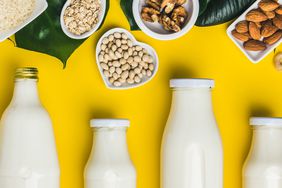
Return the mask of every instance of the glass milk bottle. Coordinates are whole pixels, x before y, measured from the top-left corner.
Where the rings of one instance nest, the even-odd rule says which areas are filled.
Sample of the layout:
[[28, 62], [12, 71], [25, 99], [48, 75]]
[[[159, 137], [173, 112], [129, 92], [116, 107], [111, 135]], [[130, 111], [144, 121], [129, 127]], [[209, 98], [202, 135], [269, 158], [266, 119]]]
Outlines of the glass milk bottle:
[[136, 188], [136, 172], [129, 155], [127, 147], [126, 135], [126, 131], [129, 126], [129, 121], [124, 119], [95, 119], [91, 121], [91, 126], [94, 132], [94, 138], [92, 151], [87, 165], [85, 171], [85, 188]]
[[253, 135], [251, 148], [243, 169], [243, 188], [282, 188], [282, 118], [271, 118], [255, 117], [250, 119], [250, 123], [253, 127]]
[[214, 81], [207, 79], [176, 79], [171, 80], [170, 85], [173, 90], [172, 104], [170, 113], [163, 138], [161, 158], [161, 188], [222, 188], [223, 184], [223, 155], [221, 139], [213, 112], [211, 96], [211, 90], [214, 86]]
[[15, 76], [15, 85], [14, 94], [11, 102], [2, 117], [0, 124], [0, 188], [59, 188], [60, 184], [60, 172], [54, 138], [52, 124], [49, 115], [42, 105], [39, 98], [37, 89], [38, 73], [37, 68], [17, 68]]

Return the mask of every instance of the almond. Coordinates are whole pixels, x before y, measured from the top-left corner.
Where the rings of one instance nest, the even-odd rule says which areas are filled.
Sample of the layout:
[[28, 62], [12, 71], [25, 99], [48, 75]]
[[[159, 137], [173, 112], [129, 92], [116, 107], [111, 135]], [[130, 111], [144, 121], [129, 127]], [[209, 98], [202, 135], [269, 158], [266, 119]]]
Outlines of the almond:
[[251, 37], [250, 37], [248, 32], [244, 33], [239, 33], [235, 30], [233, 30], [232, 33], [233, 36], [237, 39], [244, 42], [249, 40]]
[[263, 41], [254, 40], [250, 40], [244, 43], [244, 47], [246, 50], [253, 51], [262, 51], [266, 49], [266, 47], [265, 43], [261, 42]]
[[264, 11], [272, 11], [279, 7], [279, 3], [272, 0], [263, 0], [259, 2], [258, 6]]
[[276, 17], [272, 19], [274, 25], [280, 29], [282, 29], [282, 19], [280, 15], [277, 15]]
[[250, 22], [249, 25], [249, 33], [252, 38], [256, 40], [259, 40], [261, 37], [260, 29], [259, 28], [254, 22]]
[[248, 32], [248, 22], [246, 21], [241, 21], [237, 23], [235, 27], [236, 31], [239, 33], [244, 33]]
[[261, 35], [264, 37], [268, 37], [274, 34], [274, 33], [279, 29], [270, 22], [265, 23], [262, 27], [261, 31]]
[[282, 15], [282, 6], [278, 7], [275, 11], [277, 14]]
[[264, 12], [264, 14], [269, 18], [267, 19], [271, 19], [275, 17], [275, 12], [273, 11], [266, 11], [268, 12]]
[[263, 42], [264, 40], [264, 44], [265, 43], [269, 45], [271, 45], [275, 43], [280, 39], [281, 39], [282, 35], [282, 31], [277, 31], [277, 32], [270, 36], [271, 37], [264, 38]]
[[247, 13], [246, 18], [247, 21], [257, 22], [261, 22], [267, 20], [268, 18], [263, 12], [257, 9], [254, 9]]

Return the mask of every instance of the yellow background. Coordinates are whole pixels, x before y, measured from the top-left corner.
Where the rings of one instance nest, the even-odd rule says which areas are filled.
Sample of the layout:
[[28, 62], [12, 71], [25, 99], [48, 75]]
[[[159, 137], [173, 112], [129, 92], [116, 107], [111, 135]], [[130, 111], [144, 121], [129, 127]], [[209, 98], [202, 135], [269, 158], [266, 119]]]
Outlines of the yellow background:
[[101, 30], [89, 38], [70, 58], [66, 69], [63, 69], [62, 65], [57, 59], [50, 56], [21, 49], [15, 48], [11, 42], [7, 40], [0, 44], [0, 115], [9, 104], [13, 91], [13, 74], [16, 67], [21, 66], [37, 66], [40, 71], [39, 89], [43, 103], [50, 113], [53, 120], [55, 133], [61, 168], [61, 188], [83, 188], [83, 170], [92, 145], [92, 134], [89, 124], [89, 119], [102, 117], [115, 118], [129, 118], [131, 122], [131, 127], [128, 132], [128, 144], [131, 155], [138, 172], [138, 188], [159, 188], [159, 158], [161, 139], [163, 131], [169, 111], [171, 100], [171, 92], [169, 88], [169, 79], [176, 77], [206, 77], [215, 79], [216, 85], [213, 94], [214, 109], [223, 140], [225, 156], [225, 171], [224, 184], [226, 188], [241, 188], [241, 167], [248, 151], [251, 139], [251, 130], [248, 124], [248, 119], [251, 115], [282, 116], [282, 73], [276, 71], [272, 60], [274, 55], [274, 51], [258, 64], [252, 64], [226, 35], [226, 29], [228, 24], [212, 27], [203, 28], [195, 27], [185, 36], [177, 40], [164, 42], [152, 39], [141, 32], [132, 32], [137, 39], [153, 46], [159, 54], [160, 64], [158, 73], [152, 81], [144, 86], [135, 89], [119, 91], [112, 91], [105, 87], [97, 68], [95, 60], [95, 46], [98, 39], [104, 32], [113, 27], [130, 28], [120, 8], [117, 0], [111, 0], [111, 6], [105, 23]]

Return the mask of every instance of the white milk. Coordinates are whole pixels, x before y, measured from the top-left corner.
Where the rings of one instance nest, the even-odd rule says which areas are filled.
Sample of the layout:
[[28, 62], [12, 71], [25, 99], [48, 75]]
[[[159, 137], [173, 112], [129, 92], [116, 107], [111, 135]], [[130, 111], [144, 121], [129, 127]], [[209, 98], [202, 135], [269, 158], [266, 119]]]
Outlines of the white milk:
[[211, 97], [211, 89], [214, 85], [213, 80], [203, 79], [176, 79], [171, 81], [171, 86], [173, 89], [173, 97], [171, 109], [169, 117], [163, 138], [161, 158], [161, 188], [222, 188], [223, 184], [223, 155], [221, 139], [220, 137], [218, 128], [213, 113]]
[[37, 85], [37, 69], [33, 68], [19, 68], [16, 73], [16, 77], [14, 95], [10, 104], [4, 113], [0, 123], [0, 188], [59, 188], [60, 180], [59, 182], [60, 173], [51, 121], [48, 114], [41, 104], [38, 96]]
[[87, 165], [85, 171], [85, 188], [136, 188], [136, 172], [129, 155], [127, 147], [126, 134], [127, 127], [129, 126], [129, 121], [120, 119], [96, 119], [91, 121], [91, 127], [93, 127], [94, 134], [94, 138], [92, 151]]
[[244, 166], [243, 173], [243, 188], [282, 188], [282, 118], [251, 118], [250, 123], [253, 127], [253, 136], [251, 149], [247, 159]]

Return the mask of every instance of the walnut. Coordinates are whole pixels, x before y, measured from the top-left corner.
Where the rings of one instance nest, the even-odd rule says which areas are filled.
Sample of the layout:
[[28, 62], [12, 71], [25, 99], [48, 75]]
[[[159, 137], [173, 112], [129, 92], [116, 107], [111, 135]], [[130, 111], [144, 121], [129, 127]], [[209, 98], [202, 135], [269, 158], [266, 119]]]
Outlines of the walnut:
[[161, 10], [165, 10], [163, 11], [168, 14], [172, 12], [175, 7], [175, 6], [177, 2], [177, 0], [163, 0], [161, 4]]
[[175, 8], [172, 13], [171, 15], [171, 19], [179, 26], [183, 26], [184, 23], [188, 14], [184, 7], [180, 6], [176, 8]]
[[164, 29], [168, 31], [180, 32], [179, 31], [181, 30], [180, 26], [177, 25], [171, 18], [166, 15], [162, 15], [160, 18], [160, 24], [163, 25]]
[[146, 4], [150, 7], [151, 7], [159, 11], [161, 10], [161, 0], [146, 0]]
[[144, 7], [142, 10], [141, 15], [142, 19], [149, 22], [157, 22], [159, 21], [159, 17], [160, 13], [159, 11], [153, 8], [149, 7]]

